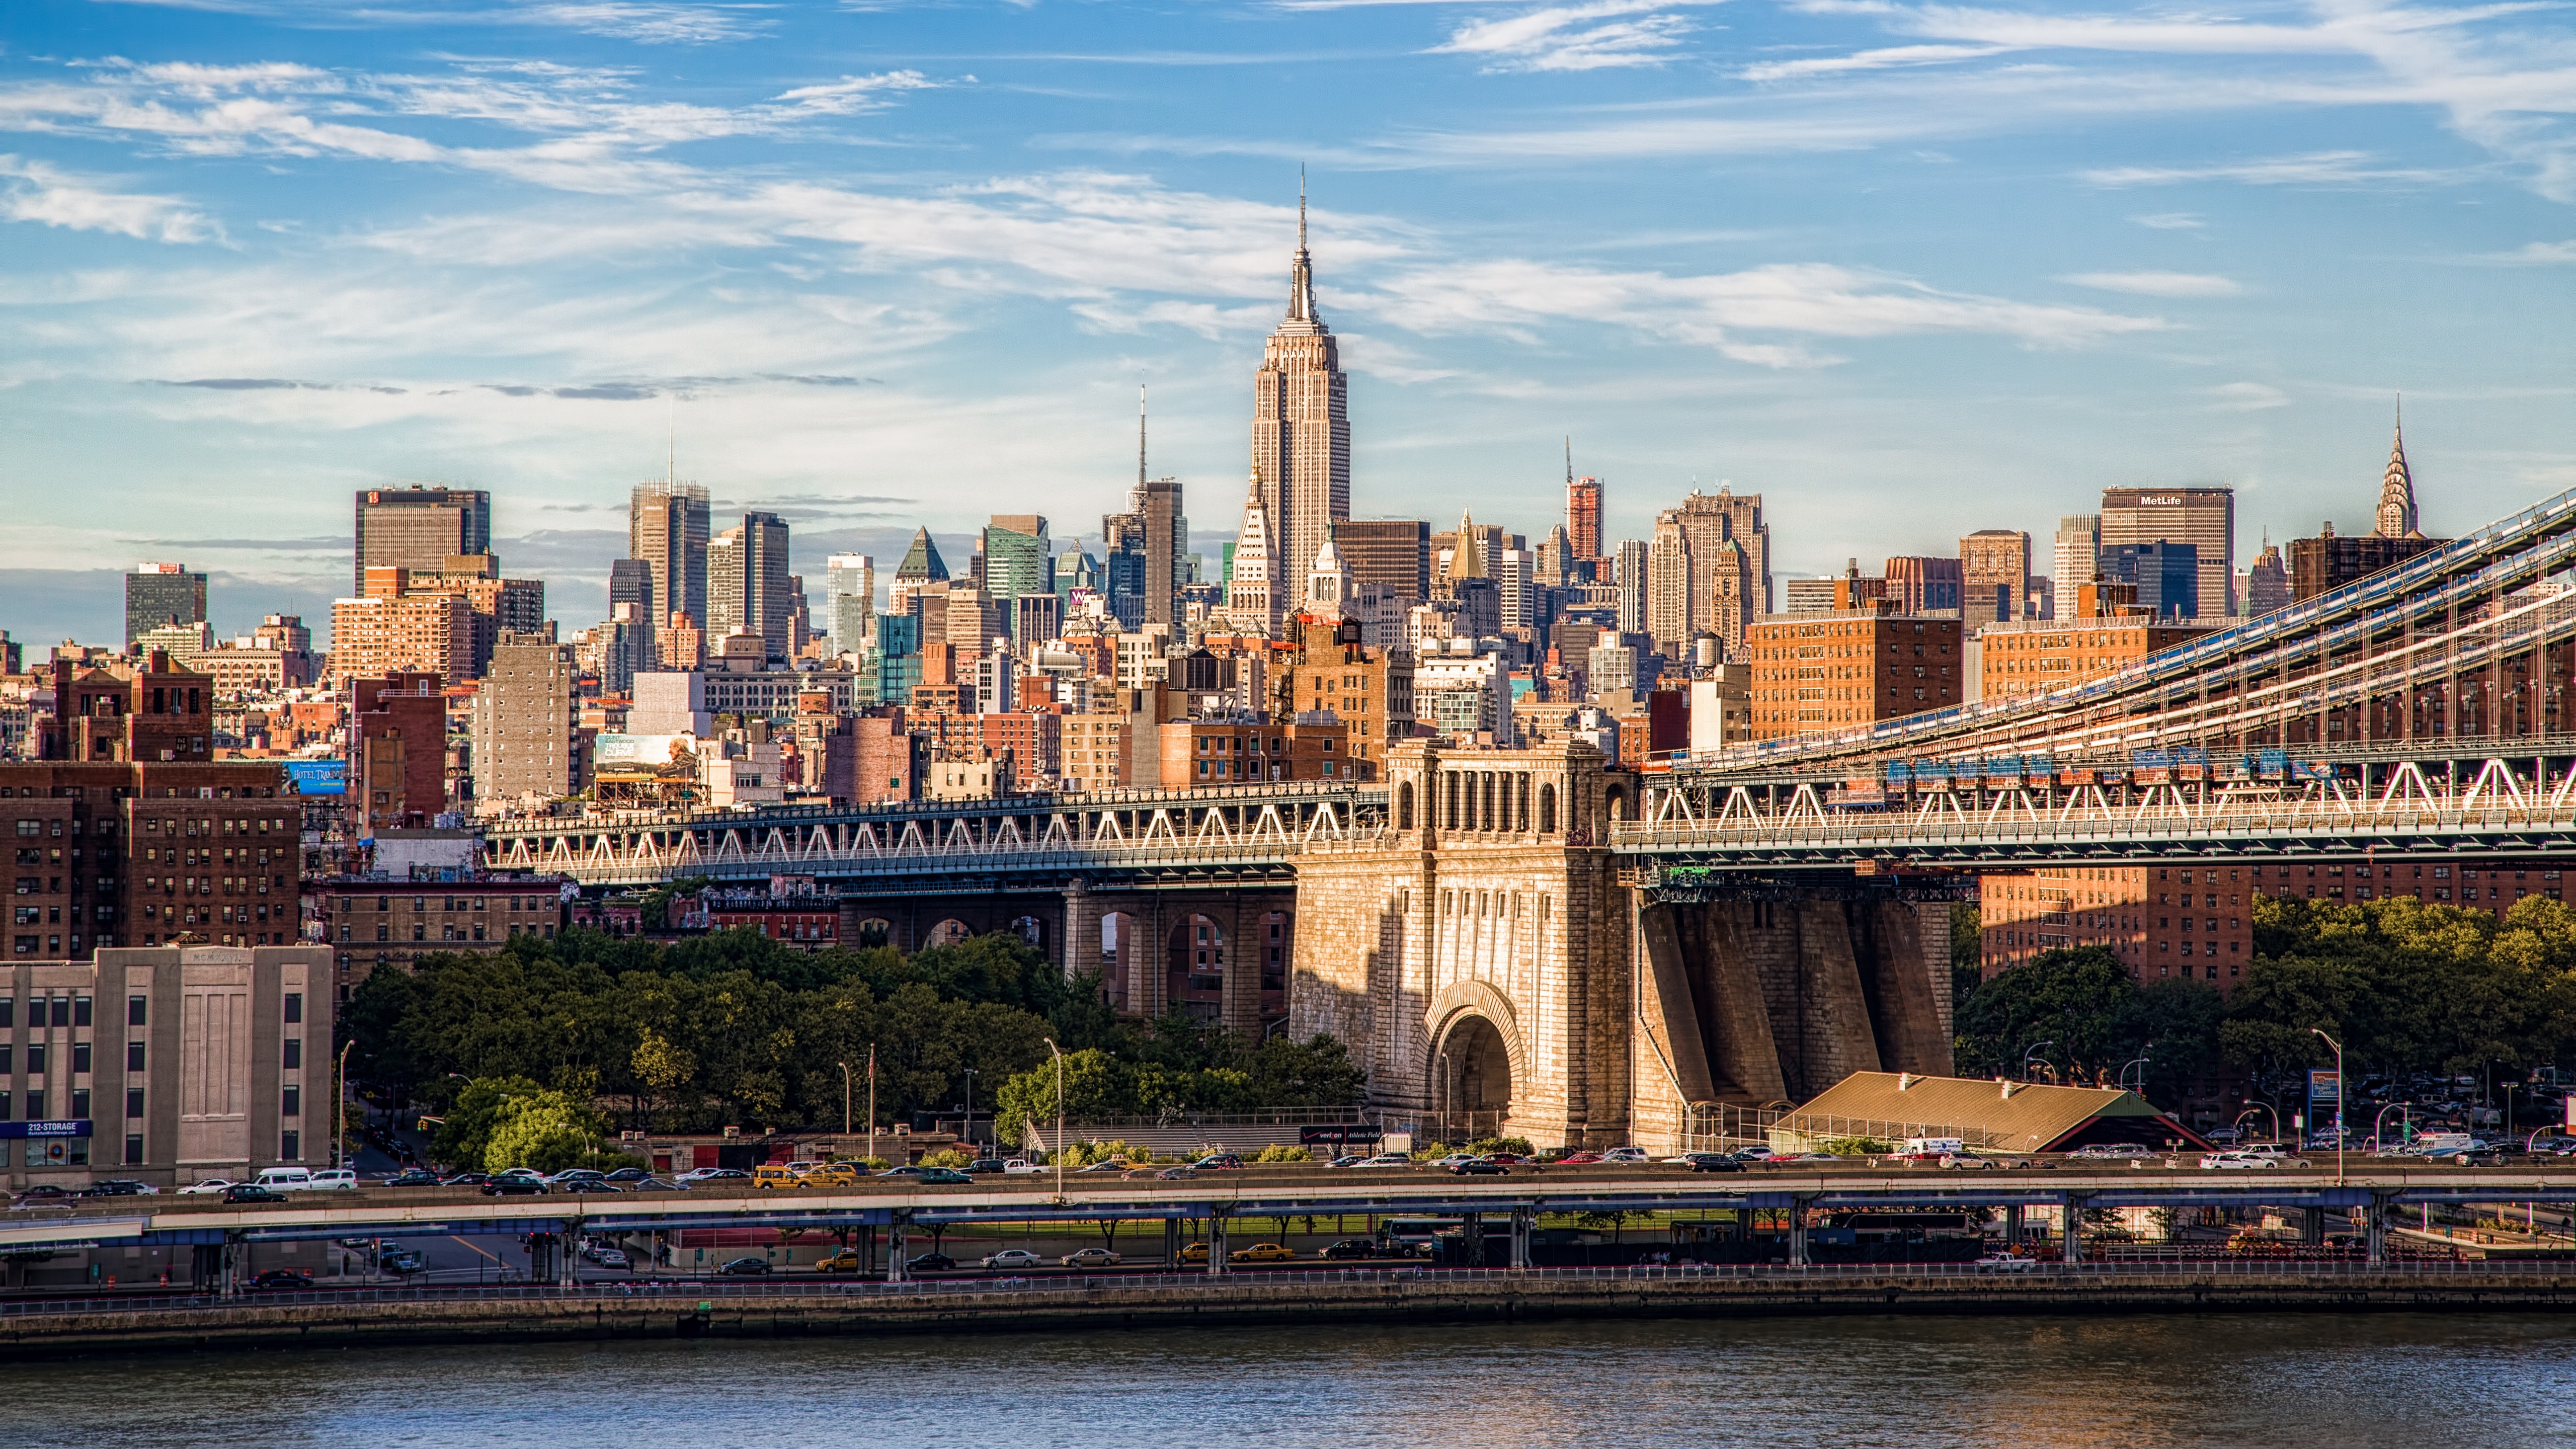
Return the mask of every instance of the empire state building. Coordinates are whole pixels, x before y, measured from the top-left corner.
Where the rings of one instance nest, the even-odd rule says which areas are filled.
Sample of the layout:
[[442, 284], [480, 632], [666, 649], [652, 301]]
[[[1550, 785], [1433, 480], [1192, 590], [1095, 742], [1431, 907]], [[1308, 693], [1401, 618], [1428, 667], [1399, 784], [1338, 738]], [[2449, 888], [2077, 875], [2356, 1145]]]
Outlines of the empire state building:
[[1299, 240], [1292, 264], [1287, 315], [1269, 337], [1256, 381], [1251, 464], [1252, 492], [1267, 515], [1278, 552], [1271, 564], [1280, 579], [1301, 579], [1326, 542], [1330, 524], [1349, 518], [1349, 435], [1346, 376], [1339, 364], [1337, 342], [1316, 310], [1306, 237], [1305, 202], [1301, 183]]

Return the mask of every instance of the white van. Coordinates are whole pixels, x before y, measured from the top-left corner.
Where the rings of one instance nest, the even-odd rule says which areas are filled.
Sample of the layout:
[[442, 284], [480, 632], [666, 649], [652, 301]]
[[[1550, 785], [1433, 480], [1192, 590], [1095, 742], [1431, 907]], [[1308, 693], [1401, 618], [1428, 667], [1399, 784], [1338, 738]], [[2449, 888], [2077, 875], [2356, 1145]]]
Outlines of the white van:
[[1934, 1158], [1966, 1155], [1967, 1149], [1963, 1139], [1955, 1137], [1914, 1137], [1905, 1139], [1901, 1155], [1910, 1158]]
[[307, 1187], [313, 1190], [355, 1190], [358, 1185], [355, 1170], [343, 1168], [313, 1172]]
[[2420, 1135], [2413, 1144], [2413, 1151], [2426, 1157], [2476, 1150], [2480, 1145], [2471, 1134], [2464, 1132], [2434, 1132]]
[[298, 1166], [281, 1166], [262, 1169], [255, 1182], [258, 1186], [278, 1191], [290, 1191], [307, 1190], [313, 1186], [313, 1174], [309, 1169]]

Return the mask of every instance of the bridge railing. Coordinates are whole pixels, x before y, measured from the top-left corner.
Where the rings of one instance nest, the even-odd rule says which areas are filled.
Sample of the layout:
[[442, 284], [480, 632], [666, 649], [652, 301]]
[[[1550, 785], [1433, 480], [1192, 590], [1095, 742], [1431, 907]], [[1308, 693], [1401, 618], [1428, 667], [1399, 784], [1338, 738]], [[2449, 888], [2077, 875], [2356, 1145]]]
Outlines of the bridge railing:
[[1612, 836], [1613, 848], [1626, 853], [1649, 853], [1695, 847], [1832, 846], [2103, 842], [2204, 839], [2263, 839], [2308, 835], [2344, 836], [2535, 832], [2576, 833], [2576, 804], [2462, 808], [2420, 803], [2382, 805], [2257, 799], [2176, 806], [2044, 811], [1995, 811], [1976, 814], [1847, 812], [1825, 817], [1738, 816], [1714, 821], [1616, 824]]
[[1295, 840], [1143, 846], [1116, 844], [1032, 847], [1011, 846], [897, 851], [859, 850], [768, 852], [601, 864], [576, 856], [565, 862], [540, 861], [534, 868], [560, 872], [588, 884], [656, 883], [680, 874], [716, 877], [825, 873], [840, 879], [875, 874], [903, 876], [973, 875], [1091, 869], [1141, 870], [1164, 866], [1177, 868], [1291, 862], [1307, 847]]

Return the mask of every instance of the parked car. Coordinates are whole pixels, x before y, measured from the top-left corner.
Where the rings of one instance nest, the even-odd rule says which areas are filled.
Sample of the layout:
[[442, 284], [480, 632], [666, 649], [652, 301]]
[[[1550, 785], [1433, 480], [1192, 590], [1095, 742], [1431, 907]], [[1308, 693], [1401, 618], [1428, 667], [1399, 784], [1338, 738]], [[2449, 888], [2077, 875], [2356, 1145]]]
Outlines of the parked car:
[[1594, 1165], [1603, 1162], [1602, 1154], [1590, 1151], [1579, 1151], [1564, 1155], [1556, 1160], [1557, 1165]]
[[1729, 1154], [1710, 1152], [1692, 1152], [1683, 1154], [1679, 1160], [1694, 1172], [1740, 1172], [1745, 1170], [1744, 1163]]
[[1265, 1263], [1291, 1261], [1296, 1259], [1297, 1253], [1281, 1244], [1264, 1242], [1240, 1249], [1229, 1249], [1230, 1261], [1253, 1263]]
[[1471, 1157], [1454, 1163], [1449, 1169], [1454, 1175], [1469, 1176], [1504, 1176], [1510, 1173], [1509, 1165], [1484, 1157]]
[[1131, 1170], [1131, 1164], [1126, 1159], [1110, 1158], [1072, 1170], [1077, 1174], [1090, 1174], [1123, 1173]]
[[399, 1275], [405, 1275], [426, 1271], [426, 1256], [417, 1249], [394, 1249], [382, 1253], [378, 1260], [379, 1271]]
[[421, 1168], [412, 1168], [379, 1181], [379, 1186], [390, 1188], [436, 1187], [443, 1185], [437, 1175]]
[[772, 1265], [766, 1258], [746, 1256], [726, 1262], [719, 1271], [723, 1276], [765, 1276], [771, 1272]]
[[907, 1164], [891, 1167], [875, 1175], [884, 1178], [916, 1177], [931, 1169], [916, 1165]]
[[907, 1271], [912, 1273], [954, 1270], [958, 1266], [955, 1259], [943, 1253], [931, 1252], [919, 1255], [907, 1261], [905, 1265]]
[[640, 1182], [650, 1176], [648, 1169], [633, 1167], [626, 1167], [611, 1171], [606, 1174], [605, 1180], [620, 1183]]
[[1044, 1266], [1045, 1260], [1039, 1254], [1026, 1249], [1012, 1248], [999, 1251], [981, 1258], [981, 1266], [988, 1270], [1022, 1270]]
[[750, 1173], [741, 1169], [716, 1167], [692, 1169], [679, 1175], [676, 1181], [693, 1186], [709, 1183], [747, 1182], [752, 1177]]
[[1462, 1152], [1454, 1152], [1433, 1161], [1430, 1165], [1436, 1168], [1453, 1170], [1462, 1163], [1475, 1160], [1476, 1154]]
[[[236, 1185], [236, 1181], [219, 1177], [210, 1177], [187, 1187], [178, 1188], [178, 1195], [217, 1195]], [[31, 1196], [35, 1190], [30, 1189]]]
[[1936, 1166], [1951, 1170], [1987, 1170], [1995, 1168], [1998, 1164], [1988, 1159], [1961, 1153], [1944, 1155]]
[[1327, 1246], [1320, 1255], [1324, 1260], [1335, 1261], [1365, 1260], [1379, 1256], [1377, 1245], [1370, 1239], [1344, 1239]]
[[154, 1195], [160, 1190], [155, 1187], [135, 1180], [109, 1179], [95, 1182], [77, 1195], [85, 1197], [104, 1197]]
[[623, 1190], [619, 1185], [600, 1178], [570, 1178], [555, 1185], [557, 1190], [569, 1193], [617, 1193]]
[[1644, 1149], [1632, 1146], [1621, 1146], [1610, 1150], [1602, 1154], [1601, 1160], [1606, 1164], [1626, 1164], [1635, 1165], [1648, 1163], [1651, 1159]]
[[1197, 1174], [1196, 1168], [1189, 1166], [1173, 1166], [1162, 1169], [1154, 1174], [1156, 1179], [1167, 1181], [1193, 1179]]
[[588, 1255], [592, 1261], [601, 1268], [622, 1270], [631, 1269], [631, 1261], [628, 1255], [622, 1248], [603, 1246], [595, 1249]]
[[969, 1163], [963, 1170], [974, 1175], [998, 1175], [1003, 1173], [1005, 1169], [1004, 1159], [999, 1158], [979, 1158]]
[[1354, 1168], [1367, 1169], [1409, 1168], [1413, 1166], [1412, 1160], [1408, 1155], [1400, 1153], [1381, 1153], [1351, 1164]]
[[226, 1205], [247, 1204], [280, 1203], [290, 1201], [285, 1193], [253, 1183], [237, 1183], [223, 1190], [222, 1199]]
[[266, 1290], [310, 1290], [313, 1286], [313, 1280], [310, 1275], [297, 1270], [280, 1268], [263, 1271], [255, 1275], [249, 1282], [248, 1286], [253, 1289]]
[[[559, 1187], [574, 1181], [606, 1181], [606, 1174], [596, 1169], [576, 1168], [567, 1168], [551, 1175], [542, 1175], [551, 1184]], [[533, 1169], [508, 1169], [510, 1173], [533, 1172]]]
[[1239, 1170], [1245, 1167], [1244, 1158], [1231, 1152], [1206, 1155], [1190, 1165], [1202, 1171], [1217, 1170]]
[[1044, 1173], [1047, 1169], [1040, 1164], [1021, 1158], [1012, 1158], [1004, 1160], [1003, 1173], [1007, 1176], [1037, 1175]]
[[444, 1180], [441, 1185], [450, 1187], [463, 1186], [483, 1186], [491, 1180], [490, 1174], [480, 1171], [469, 1171], [452, 1175]]
[[1104, 1248], [1087, 1247], [1061, 1256], [1058, 1261], [1062, 1267], [1089, 1269], [1118, 1265], [1122, 1260], [1121, 1255]]
[[929, 1167], [921, 1170], [915, 1180], [922, 1185], [972, 1185], [974, 1180], [969, 1174], [951, 1168], [941, 1167]]
[[632, 1192], [663, 1192], [687, 1189], [685, 1184], [677, 1184], [648, 1176], [622, 1185], [622, 1190]]
[[1346, 1154], [1332, 1159], [1328, 1166], [1339, 1169], [1345, 1169], [1363, 1165], [1366, 1160], [1363, 1156], [1354, 1154]]
[[1991, 1251], [1974, 1261], [1973, 1267], [1981, 1271], [2026, 1272], [2038, 1267], [2036, 1259]]
[[339, 1168], [313, 1172], [306, 1187], [313, 1190], [354, 1190], [359, 1186], [354, 1169]]
[[548, 1195], [551, 1190], [546, 1182], [536, 1177], [502, 1175], [493, 1178], [482, 1185], [480, 1193], [487, 1197]]

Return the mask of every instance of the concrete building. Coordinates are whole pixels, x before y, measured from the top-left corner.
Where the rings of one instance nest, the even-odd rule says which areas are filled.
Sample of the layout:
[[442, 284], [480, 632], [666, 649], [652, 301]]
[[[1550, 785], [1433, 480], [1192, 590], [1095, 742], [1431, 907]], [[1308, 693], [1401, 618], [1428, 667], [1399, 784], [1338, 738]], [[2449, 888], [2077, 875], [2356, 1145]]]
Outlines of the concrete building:
[[1872, 609], [1821, 616], [1802, 615], [1762, 620], [1748, 631], [1752, 725], [1756, 739], [1840, 729], [1962, 702], [1961, 622], [1954, 618], [1921, 618]]
[[1286, 723], [1266, 723], [1249, 717], [1237, 720], [1177, 720], [1159, 726], [1161, 788], [1168, 790], [1215, 788], [1255, 783], [1344, 781], [1367, 778], [1349, 755], [1348, 730], [1338, 720], [1310, 717]]
[[[1960, 608], [1963, 579], [1963, 559], [1925, 556], [1888, 557], [1883, 566], [1886, 594], [1902, 613], [1921, 614]], [[1794, 607], [1789, 612], [1808, 612]]]
[[1642, 634], [1647, 629], [1650, 546], [1645, 540], [1624, 540], [1619, 545], [1615, 562], [1615, 586], [1617, 590], [1617, 627], [1621, 633]]
[[709, 498], [705, 487], [669, 478], [637, 485], [630, 494], [629, 557], [645, 562], [650, 578], [656, 630], [674, 614], [685, 614], [702, 625], [707, 618], [707, 551], [710, 544]]
[[2098, 616], [2069, 616], [2053, 620], [2030, 620], [1989, 626], [1979, 633], [1979, 699], [1999, 701], [2049, 692], [2118, 671], [2206, 632], [2204, 626], [2175, 622], [2137, 610]]
[[1334, 524], [1332, 536], [1354, 591], [1375, 584], [1401, 597], [1417, 601], [1429, 598], [1431, 586], [1430, 526], [1426, 520], [1345, 520]]
[[2177, 978], [2204, 979], [2225, 994], [2239, 981], [2252, 954], [2250, 866], [2068, 867], [1984, 878], [1978, 887], [1984, 972], [1989, 979], [2046, 951], [2077, 946], [2099, 946], [2116, 953], [2132, 977], [2144, 981]]
[[298, 615], [269, 614], [251, 635], [235, 637], [197, 655], [192, 667], [212, 678], [217, 697], [270, 694], [317, 684], [323, 672], [324, 656], [312, 649], [311, 634]]
[[2105, 582], [2132, 586], [2134, 603], [2153, 617], [2169, 619], [2204, 618], [2214, 626], [2225, 616], [2198, 614], [2197, 609], [2208, 596], [2203, 586], [2205, 575], [2196, 546], [2188, 544], [2151, 543], [2104, 546], [2101, 575]]
[[491, 502], [487, 491], [413, 485], [404, 488], [360, 490], [355, 496], [353, 595], [368, 594], [367, 570], [383, 567], [398, 567], [422, 573], [438, 573], [450, 555], [483, 555], [490, 551]]
[[1158, 691], [1114, 688], [1095, 697], [1090, 709], [1064, 715], [1061, 720], [1059, 757], [1060, 789], [1070, 792], [1093, 793], [1122, 789], [1147, 789], [1159, 787], [1161, 762], [1159, 727], [1155, 704]]
[[752, 634], [764, 639], [768, 660], [784, 664], [794, 657], [792, 633], [796, 591], [791, 582], [789, 526], [773, 512], [745, 513], [740, 524], [711, 539], [708, 549], [708, 580], [707, 627], [710, 638], [721, 639], [734, 634]]
[[2028, 592], [2031, 569], [2031, 538], [2027, 532], [1988, 528], [1959, 539], [1960, 587], [1963, 613], [1971, 608], [1970, 599], [1981, 597], [1998, 601], [1993, 622], [2018, 617]]
[[349, 701], [347, 788], [347, 825], [355, 838], [364, 839], [404, 825], [422, 826], [446, 809], [446, 703], [440, 676], [423, 672], [400, 672], [381, 678], [354, 678], [348, 681]]
[[2294, 599], [2291, 582], [2280, 548], [2265, 541], [2258, 557], [2248, 571], [2244, 612], [2249, 617], [2258, 617], [2288, 606]]
[[14, 1190], [44, 1184], [76, 1190], [102, 1178], [129, 1178], [167, 1189], [212, 1177], [240, 1180], [277, 1164], [327, 1165], [331, 1154], [334, 1010], [328, 952], [319, 946], [187, 947], [102, 949], [93, 961], [12, 961], [0, 971], [0, 1046], [11, 1060], [0, 1072], [11, 1105], [0, 1116], [26, 1129], [0, 1141], [7, 1150], [5, 1177]]
[[1679, 507], [1659, 513], [1646, 562], [1646, 631], [1665, 654], [1677, 656], [1692, 635], [1706, 631], [1720, 638], [1729, 657], [1742, 657], [1747, 622], [1773, 611], [1768, 529], [1762, 520], [1760, 494], [1738, 496], [1723, 488], [1718, 495], [1690, 494]]
[[2099, 572], [2099, 557], [2102, 544], [2100, 514], [2060, 515], [2052, 541], [2052, 573], [2061, 610], [2070, 604], [2078, 587], [2092, 581]]
[[411, 673], [432, 673], [445, 680], [475, 678], [475, 631], [472, 607], [461, 593], [408, 593], [408, 571], [397, 567], [376, 572], [365, 595], [334, 601], [330, 677], [336, 681]]
[[1332, 526], [1350, 516], [1350, 436], [1347, 409], [1347, 378], [1339, 364], [1337, 340], [1323, 321], [1316, 303], [1301, 193], [1299, 238], [1292, 260], [1287, 312], [1268, 338], [1256, 378], [1251, 440], [1251, 479], [1281, 558], [1300, 565], [1316, 556]]
[[525, 797], [557, 798], [581, 789], [588, 779], [586, 753], [575, 722], [574, 667], [571, 647], [543, 637], [518, 636], [496, 645], [492, 666], [474, 700], [471, 741], [472, 777], [478, 808], [489, 811]]
[[2106, 553], [2121, 547], [2161, 543], [2189, 544], [2195, 548], [2197, 563], [2197, 602], [2191, 616], [2221, 620], [2234, 612], [2230, 595], [2235, 567], [2233, 490], [2228, 488], [2122, 489], [2103, 490], [2100, 545]]
[[864, 554], [842, 553], [826, 557], [826, 623], [832, 654], [854, 654], [863, 650], [871, 637], [874, 617], [875, 577], [873, 557]]
[[125, 640], [128, 653], [134, 652], [136, 644], [145, 632], [173, 624], [188, 626], [201, 625], [207, 621], [207, 575], [189, 572], [179, 563], [146, 562], [124, 576], [125, 606]]

